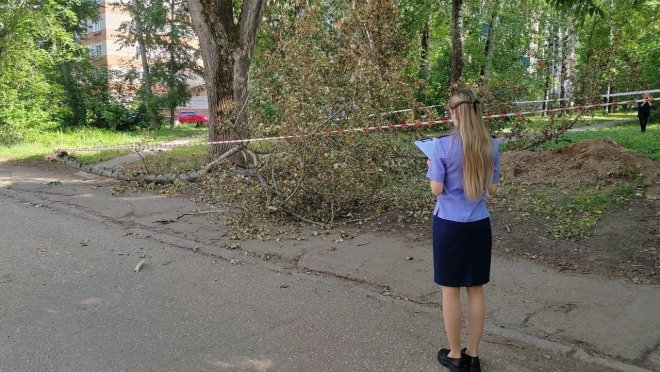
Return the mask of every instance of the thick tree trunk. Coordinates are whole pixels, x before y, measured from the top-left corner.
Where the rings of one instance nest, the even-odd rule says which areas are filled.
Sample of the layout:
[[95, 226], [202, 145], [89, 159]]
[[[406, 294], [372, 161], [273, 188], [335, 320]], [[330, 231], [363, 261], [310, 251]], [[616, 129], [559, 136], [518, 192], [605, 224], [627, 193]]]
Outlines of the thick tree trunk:
[[484, 88], [488, 86], [488, 83], [490, 75], [490, 68], [492, 60], [494, 48], [494, 31], [499, 21], [499, 10], [496, 4], [492, 14], [487, 37], [484, 53], [485, 58], [482, 66], [480, 75], [481, 79], [480, 85]]
[[461, 87], [464, 70], [463, 23], [463, 0], [452, 0], [452, 26], [451, 30], [452, 44], [450, 83], [450, 90], [453, 91]]
[[[191, 15], [199, 40], [205, 68], [205, 79], [209, 105], [209, 137], [211, 141], [217, 141], [249, 138], [248, 114], [245, 108], [248, 96], [248, 78], [250, 64], [266, 0], [243, 0], [239, 22], [235, 24], [233, 18], [234, 13], [232, 0], [188, 0]], [[210, 146], [206, 162], [210, 162], [219, 154], [224, 153], [236, 144], [223, 144]], [[239, 154], [231, 159], [237, 164], [245, 164], [247, 158]]]

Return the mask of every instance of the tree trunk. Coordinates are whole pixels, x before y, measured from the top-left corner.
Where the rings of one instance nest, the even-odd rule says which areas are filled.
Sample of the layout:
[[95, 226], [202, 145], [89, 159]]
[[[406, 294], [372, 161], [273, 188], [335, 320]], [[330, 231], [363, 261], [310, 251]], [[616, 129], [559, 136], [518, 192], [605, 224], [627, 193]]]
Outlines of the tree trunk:
[[175, 70], [174, 37], [173, 39], [175, 24], [175, 4], [174, 0], [170, 0], [170, 17], [169, 21], [170, 25], [170, 39], [168, 44], [169, 60], [168, 83], [168, 93], [170, 96], [169, 102], [170, 120], [170, 128], [172, 131], [175, 127], [175, 111], [177, 103], [175, 101], [172, 97], [172, 93], [175, 88], [176, 83], [175, 78], [176, 71]]
[[[607, 94], [607, 103], [611, 103], [613, 101], [611, 96], [608, 96], [614, 92], [614, 80], [617, 76], [615, 74], [613, 79], [611, 74], [608, 79]], [[614, 40], [614, 35], [615, 27], [612, 19], [610, 16], [609, 20], [610, 38], [613, 51], [617, 44]], [[614, 106], [608, 105], [604, 108], [606, 113], [612, 113], [613, 107]], [[609, 3], [612, 13], [614, 10], [614, 1], [610, 0]], [[612, 52], [608, 56], [608, 68], [612, 61]]]
[[420, 74], [420, 78], [425, 80], [429, 78], [431, 71], [429, 63], [429, 21], [427, 20], [422, 31], [421, 44], [421, 57]]
[[157, 127], [156, 116], [152, 108], [152, 93], [150, 75], [146, 46], [143, 30], [145, 29], [142, 20], [142, 11], [138, 0], [132, 0], [131, 4], [131, 8], [133, 15], [133, 19], [135, 23], [135, 32], [138, 44], [143, 74], [143, 84], [145, 95], [145, 99], [147, 111], [150, 120], [150, 124], [155, 128]]
[[[234, 12], [232, 0], [188, 0], [192, 20], [199, 39], [205, 69], [204, 76], [208, 96], [210, 120], [209, 127], [209, 137], [211, 141], [217, 141], [249, 138], [248, 119], [248, 114], [245, 108], [248, 96], [248, 78], [250, 64], [266, 0], [243, 0], [239, 23], [234, 23]], [[211, 162], [218, 154], [224, 153], [236, 144], [211, 145], [207, 157], [207, 163]], [[245, 165], [247, 157], [238, 155], [231, 160], [240, 165]]]
[[548, 43], [545, 49], [545, 57], [547, 61], [545, 87], [547, 104], [544, 109], [548, 109], [552, 107], [551, 101], [557, 101], [557, 73], [558, 69], [559, 42], [558, 37], [559, 33], [559, 29], [557, 25], [551, 23], [549, 30], [547, 31]]
[[461, 87], [464, 69], [463, 24], [463, 0], [452, 0], [452, 26], [451, 30], [452, 46], [451, 64], [450, 83], [450, 90], [453, 91]]
[[493, 55], [494, 35], [494, 31], [499, 21], [499, 12], [498, 5], [495, 5], [495, 9], [494, 9], [492, 14], [484, 52], [485, 59], [483, 64], [481, 68], [481, 74], [480, 72], [481, 80], [480, 85], [485, 88], [487, 87], [490, 75], [490, 68], [492, 60]]

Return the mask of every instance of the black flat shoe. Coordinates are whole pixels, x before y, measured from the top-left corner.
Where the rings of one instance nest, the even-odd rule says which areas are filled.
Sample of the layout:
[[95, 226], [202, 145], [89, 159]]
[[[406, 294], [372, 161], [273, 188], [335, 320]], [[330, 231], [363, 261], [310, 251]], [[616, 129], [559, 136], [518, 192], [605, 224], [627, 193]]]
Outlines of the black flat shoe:
[[452, 358], [448, 357], [450, 350], [448, 349], [441, 349], [438, 353], [437, 357], [440, 364], [448, 368], [452, 372], [467, 372], [464, 366], [464, 362], [462, 358]]
[[461, 358], [463, 361], [465, 367], [465, 371], [468, 372], [481, 372], [480, 366], [480, 362], [479, 357], [473, 357], [466, 354], [466, 348], [465, 348], [461, 350]]

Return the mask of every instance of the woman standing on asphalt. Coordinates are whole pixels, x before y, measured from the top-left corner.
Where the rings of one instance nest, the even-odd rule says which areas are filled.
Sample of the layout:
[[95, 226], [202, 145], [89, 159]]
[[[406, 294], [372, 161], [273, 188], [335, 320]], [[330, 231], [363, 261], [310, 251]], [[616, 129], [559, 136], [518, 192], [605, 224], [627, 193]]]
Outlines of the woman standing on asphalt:
[[[485, 321], [485, 303], [483, 285], [489, 282], [491, 260], [492, 236], [489, 215], [485, 202], [486, 195], [494, 195], [497, 190], [499, 175], [499, 162], [498, 143], [490, 135], [483, 121], [481, 104], [472, 90], [460, 90], [450, 97], [448, 106], [455, 128], [455, 133], [436, 139], [434, 154], [428, 162], [429, 166], [427, 176], [430, 180], [431, 191], [438, 198], [434, 210], [433, 241], [434, 281], [442, 287], [442, 304], [445, 329], [449, 343], [449, 348], [440, 350], [437, 357], [440, 363], [454, 372], [480, 372], [479, 348]], [[466, 287], [468, 302], [468, 330], [469, 336], [467, 348], [461, 350], [461, 318], [460, 287]]]

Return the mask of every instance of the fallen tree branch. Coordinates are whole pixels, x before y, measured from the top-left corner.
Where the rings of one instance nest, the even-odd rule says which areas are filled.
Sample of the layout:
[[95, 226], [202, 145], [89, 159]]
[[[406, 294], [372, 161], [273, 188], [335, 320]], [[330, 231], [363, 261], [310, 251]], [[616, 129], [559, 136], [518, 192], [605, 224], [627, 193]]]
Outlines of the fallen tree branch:
[[177, 220], [185, 216], [196, 216], [205, 214], [216, 213], [223, 213], [228, 211], [226, 210], [208, 210], [204, 211], [200, 211], [189, 213], [185, 213], [175, 218], [177, 219]]
[[586, 111], [585, 109], [578, 111], [578, 113], [574, 119], [569, 121], [568, 124], [560, 128], [556, 131], [551, 132], [549, 131], [538, 138], [531, 143], [521, 149], [525, 150], [529, 150], [535, 148], [535, 147], [544, 143], [560, 136], [566, 132], [574, 126], [574, 125], [581, 117]]
[[272, 212], [276, 212], [280, 211], [290, 215], [291, 216], [308, 223], [320, 226], [326, 226], [326, 224], [316, 221], [308, 219], [300, 215], [285, 209], [272, 206], [268, 206], [268, 210]]
[[201, 170], [182, 173], [180, 174], [154, 174], [141, 172], [131, 173], [109, 168], [88, 164], [75, 158], [70, 156], [66, 151], [58, 151], [53, 154], [46, 157], [47, 161], [56, 160], [74, 168], [90, 173], [110, 178], [126, 181], [145, 181], [159, 183], [171, 183], [176, 180], [191, 181], [195, 181], [211, 171], [212, 168], [223, 160], [246, 148], [242, 144], [229, 150], [211, 162], [205, 165]]
[[145, 259], [142, 259], [137, 265], [134, 270], [134, 272], [139, 272], [139, 271], [141, 268], [145, 263]]
[[139, 150], [135, 150], [136, 154], [142, 159], [143, 163], [143, 164], [145, 171], [149, 173], [149, 170], [147, 165], [146, 160], [142, 155]]

